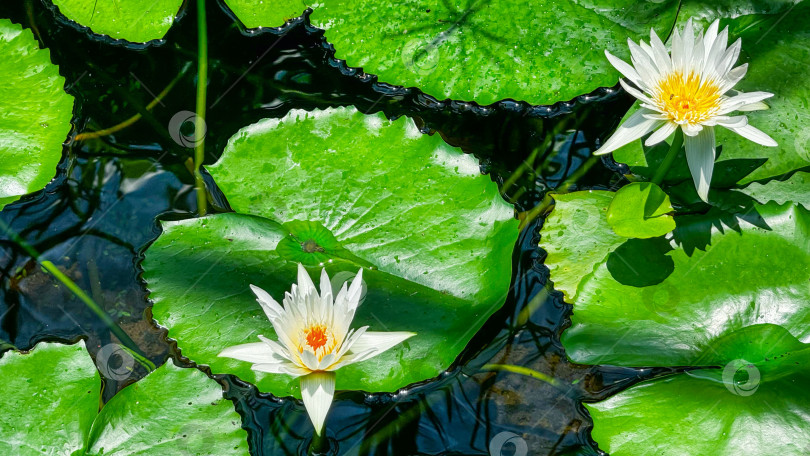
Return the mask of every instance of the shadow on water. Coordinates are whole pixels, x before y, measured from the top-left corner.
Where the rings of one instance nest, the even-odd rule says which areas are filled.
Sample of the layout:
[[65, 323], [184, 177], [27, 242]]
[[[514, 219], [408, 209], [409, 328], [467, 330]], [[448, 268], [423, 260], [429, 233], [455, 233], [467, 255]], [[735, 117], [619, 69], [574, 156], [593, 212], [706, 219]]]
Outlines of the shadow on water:
[[[159, 220], [193, 217], [197, 211], [189, 162], [191, 151], [174, 141], [167, 127], [176, 112], [194, 110], [196, 41], [195, 2], [185, 6], [164, 40], [138, 46], [97, 36], [63, 18], [52, 4], [28, 0], [2, 6], [1, 15], [32, 29], [66, 79], [66, 90], [76, 98], [72, 132], [66, 143], [56, 179], [44, 189], [4, 208], [0, 218], [93, 296], [157, 365], [181, 354], [154, 323], [139, 266], [143, 250], [160, 234]], [[244, 30], [222, 4], [209, 3], [209, 100], [206, 163], [214, 162], [227, 141], [239, 128], [266, 117], [281, 117], [292, 108], [309, 109], [354, 105], [363, 112], [412, 117], [425, 133], [440, 134], [447, 142], [475, 155], [518, 212], [528, 211], [579, 169], [575, 186], [608, 188], [620, 180], [612, 164], [587, 167], [596, 143], [615, 127], [630, 102], [626, 94], [609, 88], [552, 106], [534, 106], [509, 100], [489, 106], [432, 98], [416, 89], [390, 86], [333, 58], [333, 49], [305, 16], [277, 29]], [[339, 392], [326, 427], [337, 455], [489, 455], [492, 438], [502, 432], [512, 432], [526, 440], [530, 455], [601, 454], [589, 437], [591, 422], [581, 402], [600, 399], [666, 370], [579, 366], [568, 362], [559, 339], [572, 310], [552, 288], [537, 244], [542, 218], [537, 218], [523, 230], [513, 256], [513, 282], [502, 309], [494, 314], [447, 373], [394, 395]], [[73, 341], [85, 337], [92, 355], [115, 340], [103, 323], [8, 240], [0, 239], [0, 338], [24, 350], [43, 340]], [[218, 376], [243, 419], [253, 455], [299, 455], [306, 450], [312, 429], [301, 404], [259, 393], [251, 386], [229, 376]], [[486, 367], [495, 364], [522, 365], [557, 379], [555, 384]], [[139, 113], [142, 119], [108, 136], [76, 136], [111, 127]], [[105, 400], [146, 372], [137, 372], [131, 379], [106, 379]], [[215, 211], [229, 211], [227, 203], [210, 178], [206, 178]], [[154, 96], [169, 87], [167, 94], [150, 109]]]

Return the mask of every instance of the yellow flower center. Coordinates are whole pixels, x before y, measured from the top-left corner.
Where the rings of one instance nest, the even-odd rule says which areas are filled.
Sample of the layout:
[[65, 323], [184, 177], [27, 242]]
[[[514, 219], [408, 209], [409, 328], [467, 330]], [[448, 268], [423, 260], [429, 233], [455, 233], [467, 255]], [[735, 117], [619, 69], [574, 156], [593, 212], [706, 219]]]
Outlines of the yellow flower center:
[[680, 124], [687, 123], [694, 124], [703, 122], [714, 116], [719, 107], [721, 94], [718, 85], [712, 80], [701, 80], [700, 75], [692, 72], [685, 76], [680, 72], [674, 72], [662, 79], [653, 94], [653, 98], [660, 110], [669, 116], [670, 120]]
[[305, 339], [307, 344], [311, 349], [317, 353], [318, 349], [326, 345], [328, 338], [327, 329], [325, 325], [314, 325], [304, 330], [305, 334]]

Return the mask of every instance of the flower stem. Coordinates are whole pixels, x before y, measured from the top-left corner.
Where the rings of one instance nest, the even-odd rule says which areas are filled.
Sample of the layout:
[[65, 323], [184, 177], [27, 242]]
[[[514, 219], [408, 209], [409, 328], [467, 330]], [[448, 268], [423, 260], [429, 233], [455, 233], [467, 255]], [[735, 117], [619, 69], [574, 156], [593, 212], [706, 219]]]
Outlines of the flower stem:
[[207, 198], [205, 186], [201, 172], [201, 167], [203, 163], [205, 150], [204, 145], [206, 126], [205, 122], [206, 110], [208, 52], [207, 45], [207, 33], [206, 4], [205, 0], [197, 0], [198, 38], [198, 67], [195, 134], [194, 174], [197, 197], [198, 215], [203, 216], [207, 211]]
[[672, 144], [667, 154], [654, 175], [651, 182], [660, 186], [669, 169], [674, 162], [683, 144], [684, 139], [682, 129], [677, 127]]
[[150, 360], [146, 358], [137, 345], [121, 327], [83, 290], [60, 270], [50, 261], [42, 259], [39, 253], [29, 244], [24, 240], [0, 218], [0, 226], [10, 237], [14, 242], [22, 248], [46, 270], [65, 286], [77, 297], [95, 314], [102, 320], [123, 345], [126, 350], [131, 354], [136, 361], [149, 371], [153, 371], [156, 367]]
[[319, 434], [316, 432], [313, 433], [313, 438], [310, 445], [308, 453], [309, 456], [321, 456], [329, 454], [330, 446], [328, 438], [323, 433]]
[[487, 364], [482, 366], [481, 370], [492, 371], [503, 371], [521, 374], [543, 381], [550, 384], [555, 387], [559, 386], [559, 382], [554, 378], [532, 369], [522, 366], [503, 364]]

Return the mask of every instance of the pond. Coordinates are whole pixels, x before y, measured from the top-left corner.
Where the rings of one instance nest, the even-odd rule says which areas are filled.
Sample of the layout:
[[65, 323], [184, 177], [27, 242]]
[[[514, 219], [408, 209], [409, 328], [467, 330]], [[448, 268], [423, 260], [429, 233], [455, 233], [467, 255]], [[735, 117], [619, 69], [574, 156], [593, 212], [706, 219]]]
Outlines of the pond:
[[[808, 454], [808, 398], [800, 386], [810, 379], [810, 224], [807, 82], [796, 79], [810, 64], [804, 2], [715, 7], [702, 2], [551, 2], [536, 11], [521, 2], [331, 2], [158, 1], [146, 9], [132, 1], [26, 0], [0, 7], [0, 52], [4, 53], [0, 131], [0, 390], [0, 454], [469, 455], [730, 454]], [[660, 103], [644, 66], [678, 62], [675, 48], [690, 45], [708, 62], [714, 38], [743, 41], [714, 51], [723, 80], [737, 79], [737, 64], [749, 64], [742, 95], [729, 88], [677, 79]], [[369, 351], [338, 352], [349, 328], [368, 326]], [[711, 131], [708, 161], [694, 158]], [[301, 339], [283, 334], [301, 324]], [[628, 71], [613, 54], [634, 64]]]

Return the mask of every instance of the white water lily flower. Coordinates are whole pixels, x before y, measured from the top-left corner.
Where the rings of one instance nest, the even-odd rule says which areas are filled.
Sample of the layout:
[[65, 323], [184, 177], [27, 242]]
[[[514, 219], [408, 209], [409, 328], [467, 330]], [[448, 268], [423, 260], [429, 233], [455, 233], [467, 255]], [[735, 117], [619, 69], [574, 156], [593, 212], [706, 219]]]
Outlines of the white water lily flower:
[[319, 294], [303, 265], [298, 264], [298, 284], [293, 284], [290, 292], [286, 292], [282, 308], [266, 291], [251, 285], [259, 303], [273, 326], [278, 337], [278, 342], [259, 335], [261, 342], [244, 344], [227, 348], [217, 355], [254, 363], [251, 369], [262, 372], [285, 374], [300, 378], [300, 386], [304, 404], [316, 431], [320, 435], [335, 392], [335, 371], [341, 367], [366, 360], [382, 353], [416, 334], [409, 332], [371, 332], [366, 325], [353, 331], [349, 329], [362, 296], [362, 268], [358, 273], [348, 289], [345, 282], [333, 301], [331, 282], [324, 268], [321, 273]]
[[680, 35], [677, 29], [673, 31], [671, 56], [653, 29], [650, 35], [650, 43], [628, 41], [631, 53], [631, 65], [605, 51], [609, 62], [636, 86], [632, 86], [624, 80], [619, 80], [625, 90], [641, 102], [640, 109], [624, 122], [595, 154], [607, 154], [653, 131], [644, 145], [651, 146], [666, 139], [679, 128], [683, 131], [687, 162], [699, 195], [703, 201], [707, 200], [715, 158], [715, 137], [714, 126], [723, 126], [752, 141], [765, 146], [778, 146], [771, 137], [749, 124], [746, 115], [730, 115], [734, 110], [742, 112], [769, 109], [762, 101], [774, 95], [767, 92], [742, 93], [731, 89], [746, 75], [748, 63], [732, 68], [740, 54], [741, 39], [728, 46], [728, 27], [718, 34], [719, 21], [713, 22], [704, 34], [701, 29], [695, 38], [691, 18]]

